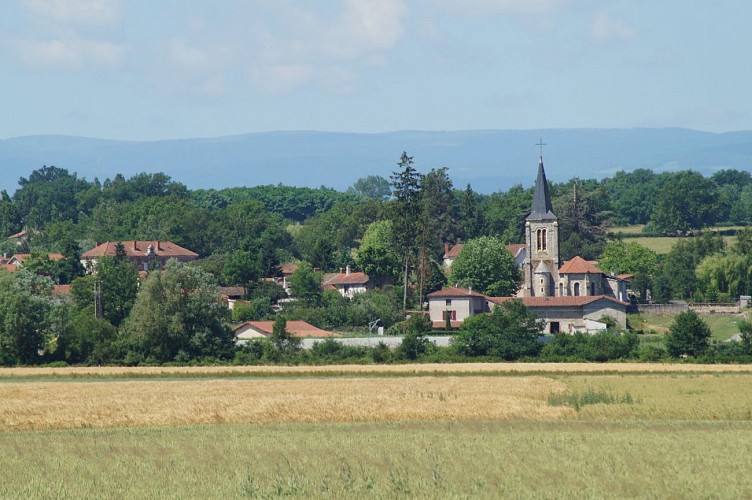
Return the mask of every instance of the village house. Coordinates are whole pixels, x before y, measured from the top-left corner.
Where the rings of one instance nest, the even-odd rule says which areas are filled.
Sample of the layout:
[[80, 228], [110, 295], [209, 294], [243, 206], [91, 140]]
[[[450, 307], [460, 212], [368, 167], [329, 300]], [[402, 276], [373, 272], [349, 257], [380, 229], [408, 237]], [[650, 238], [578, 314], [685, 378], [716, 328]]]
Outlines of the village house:
[[429, 309], [429, 316], [433, 324], [434, 328], [445, 328], [448, 317], [452, 328], [458, 328], [466, 319], [475, 315], [489, 312], [489, 298], [481, 293], [475, 292], [470, 289], [451, 287], [431, 293], [427, 296]]
[[[243, 344], [254, 339], [266, 338], [271, 336], [273, 332], [274, 321], [246, 321], [236, 326], [233, 330], [237, 344]], [[286, 321], [286, 331], [294, 337], [303, 338], [310, 337], [315, 338], [338, 337], [341, 336], [336, 333], [320, 329], [304, 321], [294, 320]]]
[[[14, 272], [22, 268], [27, 261], [31, 256], [31, 254], [25, 253], [23, 254], [15, 254], [9, 258], [3, 256], [0, 260], [0, 269], [3, 269], [9, 272]], [[59, 261], [65, 259], [65, 256], [59, 253], [48, 253], [47, 256], [51, 261]]]
[[475, 315], [488, 313], [499, 304], [511, 300], [520, 300], [531, 311], [545, 322], [544, 333], [557, 333], [592, 332], [605, 330], [607, 325], [601, 321], [604, 317], [609, 317], [622, 328], [626, 328], [626, 303], [604, 296], [526, 297], [492, 297], [481, 294], [470, 289], [452, 287], [428, 294], [429, 316], [434, 329], [445, 329], [447, 318], [449, 318], [451, 328], [458, 328], [466, 319]]
[[[28, 252], [23, 254], [15, 254], [9, 259], [7, 263], [13, 265], [17, 266], [22, 267], [25, 263], [31, 256]], [[57, 261], [63, 260], [66, 257], [59, 253], [48, 253], [47, 256], [50, 260]]]
[[344, 297], [351, 299], [358, 293], [363, 293], [373, 288], [373, 284], [368, 275], [362, 272], [352, 272], [349, 264], [346, 268], [340, 269], [340, 273], [327, 273], [322, 282], [323, 289], [332, 289], [336, 290]]
[[[139, 271], [147, 272], [151, 270], [161, 269], [169, 259], [175, 259], [183, 264], [198, 259], [198, 254], [171, 242], [155, 240], [145, 241], [130, 240], [122, 242], [128, 260], [137, 265]], [[105, 255], [115, 256], [118, 242], [105, 242], [82, 254], [81, 261], [85, 268], [91, 273], [94, 269], [99, 259]]]

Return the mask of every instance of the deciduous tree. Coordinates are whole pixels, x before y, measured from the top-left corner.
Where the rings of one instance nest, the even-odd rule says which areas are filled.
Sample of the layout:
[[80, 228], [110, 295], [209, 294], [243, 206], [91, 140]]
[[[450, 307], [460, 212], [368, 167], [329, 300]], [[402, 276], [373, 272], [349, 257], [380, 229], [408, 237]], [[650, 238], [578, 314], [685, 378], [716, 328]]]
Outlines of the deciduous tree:
[[498, 238], [483, 236], [467, 242], [459, 255], [452, 264], [450, 278], [450, 283], [473, 287], [476, 291], [494, 296], [510, 296], [516, 293], [520, 284], [520, 272], [514, 257], [506, 248], [502, 240]]
[[711, 333], [710, 329], [706, 323], [698, 316], [696, 312], [690, 310], [679, 314], [669, 328], [669, 332], [666, 337], [666, 346], [669, 354], [674, 357], [679, 357], [685, 355], [696, 357], [701, 355], [706, 351]]
[[213, 277], [199, 268], [184, 266], [171, 259], [162, 271], [151, 273], [142, 286], [135, 303], [122, 329], [125, 344], [131, 352], [130, 357], [136, 359], [152, 359], [159, 362], [184, 361], [210, 356], [222, 358], [231, 356], [234, 343], [232, 333], [225, 323], [229, 316], [229, 312], [221, 297]]
[[541, 350], [537, 339], [544, 326], [543, 322], [527, 309], [520, 300], [510, 300], [496, 306], [490, 315], [475, 315], [464, 321], [458, 333], [453, 340], [453, 346], [460, 354], [468, 356], [490, 356], [499, 357], [506, 360], [514, 360], [524, 356], [534, 356]]

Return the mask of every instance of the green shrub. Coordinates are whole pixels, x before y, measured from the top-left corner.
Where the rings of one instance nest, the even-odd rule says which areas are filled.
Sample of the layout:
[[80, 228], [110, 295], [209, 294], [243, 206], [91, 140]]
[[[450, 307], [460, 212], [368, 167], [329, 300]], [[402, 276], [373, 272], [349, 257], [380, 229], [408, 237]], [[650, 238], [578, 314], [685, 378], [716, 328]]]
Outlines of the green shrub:
[[570, 335], [562, 333], [554, 335], [554, 339], [543, 347], [541, 354], [542, 358], [552, 360], [566, 359], [601, 362], [619, 359], [626, 359], [632, 357], [638, 344], [637, 334], [632, 333], [620, 334], [608, 331], [604, 331], [591, 335], [579, 332]]
[[549, 406], [569, 406], [579, 411], [583, 406], [597, 404], [633, 404], [636, 402], [628, 391], [622, 396], [615, 395], [603, 389], [597, 389], [589, 388], [582, 392], [560, 393], [549, 394], [548, 401]]
[[399, 359], [416, 360], [427, 353], [433, 345], [425, 336], [424, 332], [410, 331], [404, 335], [402, 342], [396, 351], [396, 354]]

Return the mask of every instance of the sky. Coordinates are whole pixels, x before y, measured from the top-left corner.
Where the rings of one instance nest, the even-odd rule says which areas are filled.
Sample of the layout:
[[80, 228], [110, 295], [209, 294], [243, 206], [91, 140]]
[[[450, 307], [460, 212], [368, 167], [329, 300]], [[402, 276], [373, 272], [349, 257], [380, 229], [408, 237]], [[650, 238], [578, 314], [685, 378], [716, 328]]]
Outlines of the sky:
[[311, 0], [7, 0], [0, 5], [0, 139], [36, 134], [59, 134], [126, 140], [152, 140], [218, 136], [278, 130], [313, 130], [363, 133], [410, 130], [682, 127], [714, 132], [752, 129], [752, 69], [747, 52], [752, 45], [749, 2], [743, 0]]

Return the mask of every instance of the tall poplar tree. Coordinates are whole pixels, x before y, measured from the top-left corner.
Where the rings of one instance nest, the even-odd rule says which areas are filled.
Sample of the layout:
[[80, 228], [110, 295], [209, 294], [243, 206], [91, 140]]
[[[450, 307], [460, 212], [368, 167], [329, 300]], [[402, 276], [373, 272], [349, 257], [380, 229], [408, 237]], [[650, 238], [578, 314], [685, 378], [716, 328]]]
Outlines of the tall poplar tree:
[[418, 230], [418, 221], [420, 214], [420, 193], [422, 176], [413, 166], [413, 158], [403, 151], [398, 165], [399, 169], [391, 175], [392, 193], [395, 199], [392, 216], [393, 224], [394, 247], [402, 258], [403, 284], [403, 309], [407, 308], [407, 300], [408, 280], [412, 257], [415, 250]]

